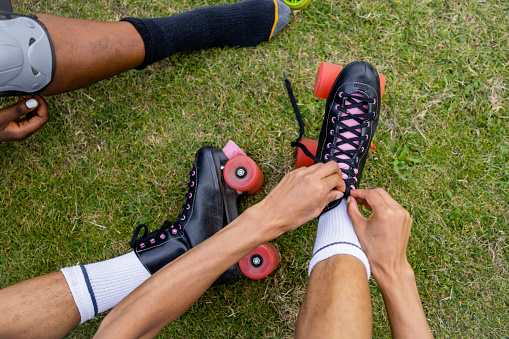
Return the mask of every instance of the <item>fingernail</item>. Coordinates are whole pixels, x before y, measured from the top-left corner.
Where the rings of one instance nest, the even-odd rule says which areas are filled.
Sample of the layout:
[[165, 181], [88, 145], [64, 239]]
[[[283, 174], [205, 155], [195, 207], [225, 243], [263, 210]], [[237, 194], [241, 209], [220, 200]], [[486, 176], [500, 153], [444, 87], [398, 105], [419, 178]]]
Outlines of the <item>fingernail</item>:
[[339, 192], [336, 197], [335, 200], [338, 200], [344, 196], [344, 193], [343, 192]]
[[347, 199], [347, 203], [350, 203], [352, 199], [352, 198], [350, 195]]
[[28, 108], [30, 109], [34, 108], [38, 106], [38, 102], [34, 99], [30, 99], [25, 103]]

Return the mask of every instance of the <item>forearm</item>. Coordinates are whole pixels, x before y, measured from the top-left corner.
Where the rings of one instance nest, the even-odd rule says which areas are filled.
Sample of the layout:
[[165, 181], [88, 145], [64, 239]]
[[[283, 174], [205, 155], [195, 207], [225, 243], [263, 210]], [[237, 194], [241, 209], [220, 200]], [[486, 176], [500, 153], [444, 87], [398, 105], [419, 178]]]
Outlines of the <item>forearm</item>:
[[413, 269], [409, 266], [397, 272], [373, 272], [377, 282], [381, 290], [386, 308], [393, 338], [431, 338], [433, 337], [427, 323], [420, 299], [415, 280]]
[[154, 337], [157, 333], [187, 310], [212, 284], [222, 273], [241, 259], [257, 246], [268, 240], [259, 229], [255, 209], [252, 208], [244, 213], [231, 224], [215, 235], [169, 264], [159, 271], [116, 306], [104, 320], [96, 334], [97, 338], [121, 337], [126, 338]]

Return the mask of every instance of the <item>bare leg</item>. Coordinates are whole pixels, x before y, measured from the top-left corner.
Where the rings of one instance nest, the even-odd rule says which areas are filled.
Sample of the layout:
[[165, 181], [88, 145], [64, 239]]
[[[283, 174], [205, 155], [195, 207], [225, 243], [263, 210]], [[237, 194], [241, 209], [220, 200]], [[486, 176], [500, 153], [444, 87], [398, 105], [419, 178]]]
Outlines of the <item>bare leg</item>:
[[0, 290], [0, 336], [4, 338], [50, 338], [63, 337], [80, 323], [80, 315], [62, 272], [57, 272], [27, 280]]
[[37, 14], [38, 19], [46, 26], [53, 43], [55, 51], [56, 63], [54, 79], [42, 94], [47, 95], [53, 95], [81, 88], [139, 66], [143, 62], [145, 55], [144, 42], [136, 29], [129, 22], [106, 22], [68, 18], [45, 14]]
[[369, 286], [366, 276], [366, 270], [361, 261], [350, 255], [336, 255], [317, 264], [312, 270], [305, 298], [300, 310], [296, 328], [296, 338], [371, 338], [372, 326], [372, 317]]

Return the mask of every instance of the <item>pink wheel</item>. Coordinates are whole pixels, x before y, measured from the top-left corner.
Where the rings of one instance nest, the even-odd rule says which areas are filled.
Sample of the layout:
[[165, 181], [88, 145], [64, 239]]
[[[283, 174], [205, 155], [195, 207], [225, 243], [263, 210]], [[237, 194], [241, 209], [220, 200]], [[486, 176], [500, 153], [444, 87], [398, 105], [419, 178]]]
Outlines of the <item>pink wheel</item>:
[[326, 62], [322, 62], [318, 69], [317, 74], [315, 80], [314, 91], [314, 95], [319, 98], [327, 99], [328, 95], [337, 77], [343, 68], [343, 66], [330, 63]]
[[229, 186], [237, 190], [250, 193], [247, 194], [254, 194], [263, 186], [264, 180], [263, 173], [256, 163], [250, 158], [244, 155], [240, 155], [232, 158], [227, 162], [223, 170], [223, 175], [226, 182]]
[[259, 246], [245, 257], [239, 262], [239, 266], [244, 275], [249, 278], [257, 280], [264, 278], [276, 269], [280, 261], [280, 254], [275, 246], [269, 243], [266, 243]]
[[[314, 160], [305, 155], [301, 148], [297, 147], [297, 156], [295, 166], [296, 169], [302, 167], [308, 167], [313, 165], [314, 164]], [[301, 143], [306, 146], [309, 151], [314, 155], [316, 155], [316, 153], [318, 145], [318, 141], [316, 140], [307, 139], [303, 138], [302, 140], [301, 138]]]

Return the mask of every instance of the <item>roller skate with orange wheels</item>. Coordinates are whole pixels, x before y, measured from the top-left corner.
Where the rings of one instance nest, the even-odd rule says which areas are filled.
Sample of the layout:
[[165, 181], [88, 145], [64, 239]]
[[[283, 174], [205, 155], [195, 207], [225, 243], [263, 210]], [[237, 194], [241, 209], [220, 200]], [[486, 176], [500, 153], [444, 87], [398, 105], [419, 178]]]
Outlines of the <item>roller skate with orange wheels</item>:
[[289, 6], [291, 10], [301, 10], [308, 6], [312, 1], [313, 0], [283, 0], [283, 2]]
[[[160, 269], [170, 262], [213, 235], [225, 227], [239, 215], [237, 204], [239, 197], [244, 194], [253, 194], [259, 191], [263, 185], [264, 179], [263, 173], [254, 161], [250, 158], [233, 142], [229, 141], [222, 151], [209, 146], [202, 148], [196, 153], [188, 184], [188, 190], [182, 210], [174, 222], [165, 221], [162, 227], [148, 234], [147, 225], [139, 225], [134, 232], [131, 242], [131, 246], [146, 269], [152, 274]], [[262, 252], [262, 263], [257, 265], [270, 273], [276, 268], [279, 261], [279, 254], [276, 249], [269, 246], [271, 251]], [[241, 269], [237, 263], [220, 276], [213, 286], [230, 282], [239, 279], [242, 275]], [[253, 279], [259, 279], [257, 274]]]
[[[364, 166], [379, 119], [381, 99], [385, 88], [385, 76], [381, 74], [368, 62], [358, 61], [351, 63], [344, 67], [328, 63], [322, 63], [319, 68], [315, 80], [314, 93], [316, 97], [326, 99], [325, 113], [319, 140], [302, 139], [304, 132], [304, 125], [294, 98], [288, 79], [286, 79], [286, 84], [295, 113], [300, 126], [300, 137], [291, 145], [298, 147], [296, 163], [295, 167], [310, 166], [316, 162], [324, 162], [333, 161], [337, 162], [343, 173], [343, 178], [347, 185], [344, 197], [348, 197], [351, 190], [358, 188]], [[340, 204], [340, 199], [328, 205], [324, 212]]]

